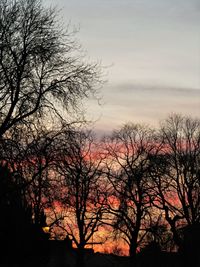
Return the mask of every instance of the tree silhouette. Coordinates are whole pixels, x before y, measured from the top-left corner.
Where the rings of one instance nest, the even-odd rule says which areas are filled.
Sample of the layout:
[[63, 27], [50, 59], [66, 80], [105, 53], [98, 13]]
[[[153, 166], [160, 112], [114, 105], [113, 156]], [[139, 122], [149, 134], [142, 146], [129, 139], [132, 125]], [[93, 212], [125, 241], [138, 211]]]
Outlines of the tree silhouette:
[[63, 221], [63, 228], [67, 234], [72, 240], [77, 247], [79, 252], [79, 256], [77, 266], [83, 266], [83, 249], [88, 245], [92, 245], [102, 243], [102, 240], [93, 240], [93, 236], [97, 233], [102, 224], [104, 209], [103, 202], [104, 204], [104, 198], [100, 188], [103, 186], [101, 178], [102, 172], [101, 166], [102, 160], [101, 156], [98, 151], [99, 150], [95, 142], [95, 139], [91, 131], [77, 131], [73, 132], [65, 132], [65, 143], [61, 143], [61, 151], [60, 158], [58, 160], [58, 172], [60, 173], [61, 177], [60, 197], [59, 202], [62, 203], [62, 206], [66, 211], [65, 219]]
[[181, 229], [187, 225], [192, 225], [198, 223], [200, 219], [200, 190], [199, 192], [200, 184], [199, 173], [200, 155], [200, 122], [194, 119], [177, 115], [172, 115], [163, 123], [160, 134], [162, 145], [161, 154], [154, 159], [156, 163], [156, 167], [154, 179], [155, 185], [154, 189], [156, 198], [155, 197], [154, 205], [158, 208], [164, 211], [165, 217], [172, 231], [174, 240], [178, 247], [181, 247], [183, 243], [183, 238]]
[[149, 219], [150, 214], [149, 211], [151, 207], [150, 199], [151, 189], [151, 182], [148, 175], [149, 173], [149, 168], [151, 167], [149, 159], [152, 154], [156, 153], [156, 149], [152, 130], [144, 126], [132, 124], [128, 124], [121, 129], [113, 133], [113, 135], [105, 140], [105, 148], [107, 152], [107, 176], [112, 186], [111, 195], [108, 201], [109, 213], [114, 214], [114, 220], [111, 224], [114, 228], [123, 238], [129, 246], [129, 253], [132, 258], [135, 258], [137, 249], [143, 240], [146, 234], [145, 228], [145, 224]]
[[94, 85], [99, 81], [97, 67], [94, 65], [84, 63], [80, 61], [80, 56], [76, 53], [78, 49], [69, 30], [63, 30], [57, 19], [56, 10], [49, 8], [42, 7], [42, 1], [38, 0], [2, 0], [0, 3], [0, 137], [14, 125], [21, 123], [26, 124], [32, 121], [33, 116], [41, 117], [45, 115], [49, 121], [50, 117], [49, 112], [50, 110], [52, 115], [59, 114], [57, 106], [62, 106], [65, 110], [78, 109], [78, 101], [87, 96], [94, 91]]
[[4, 136], [0, 143], [1, 161], [9, 164], [10, 169], [13, 172], [18, 174], [18, 187], [22, 190], [27, 201], [32, 208], [34, 223], [40, 225], [40, 220], [42, 212], [49, 204], [49, 198], [51, 187], [51, 179], [49, 174], [55, 162], [56, 153], [55, 140], [59, 132], [48, 130], [41, 124], [32, 124], [29, 128], [20, 126], [13, 126]]
[[[22, 253], [24, 251], [38, 253], [35, 249], [37, 241], [45, 240], [49, 237], [42, 232], [42, 227], [46, 225], [46, 216], [44, 212], [46, 205], [53, 202], [54, 193], [52, 187], [57, 179], [51, 179], [54, 168], [57, 144], [55, 141], [59, 131], [54, 130], [46, 131], [45, 127], [53, 124], [65, 127], [68, 115], [79, 111], [82, 99], [96, 92], [94, 87], [99, 81], [99, 72], [97, 64], [87, 64], [81, 57], [79, 47], [74, 40], [73, 33], [68, 26], [65, 31], [59, 22], [56, 10], [51, 8], [45, 8], [40, 0], [1, 0], [0, 5], [0, 152], [1, 150], [0, 161], [2, 165], [0, 172], [1, 180], [0, 205], [3, 219], [0, 225], [6, 232], [0, 231], [0, 235], [5, 243], [5, 255], [8, 255], [10, 239], [15, 249], [11, 249], [11, 253], [23, 258]], [[95, 216], [86, 218], [90, 222], [87, 229], [89, 235], [84, 237], [87, 243], [98, 227], [98, 221], [101, 216], [99, 210]], [[91, 163], [89, 171], [93, 172], [92, 178], [99, 176], [95, 164]], [[81, 246], [85, 246], [81, 240]]]

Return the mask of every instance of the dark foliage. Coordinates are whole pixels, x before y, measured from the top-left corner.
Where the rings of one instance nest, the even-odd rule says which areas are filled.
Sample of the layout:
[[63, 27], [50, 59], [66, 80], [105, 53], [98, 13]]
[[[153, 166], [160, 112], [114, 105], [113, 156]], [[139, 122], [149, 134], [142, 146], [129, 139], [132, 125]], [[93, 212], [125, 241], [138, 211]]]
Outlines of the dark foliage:
[[46, 218], [44, 213], [42, 214], [40, 226], [33, 223], [33, 217], [32, 208], [27, 202], [24, 196], [19, 183], [19, 177], [10, 171], [7, 165], [0, 165], [0, 208], [1, 212], [0, 229], [0, 238], [3, 245], [2, 248], [3, 249], [2, 254], [0, 261], [6, 262], [15, 261], [25, 261], [31, 258], [37, 258], [39, 252], [36, 246], [39, 241], [43, 242], [43, 241], [48, 239], [48, 235], [45, 234], [42, 230], [42, 226], [45, 226], [46, 222]]

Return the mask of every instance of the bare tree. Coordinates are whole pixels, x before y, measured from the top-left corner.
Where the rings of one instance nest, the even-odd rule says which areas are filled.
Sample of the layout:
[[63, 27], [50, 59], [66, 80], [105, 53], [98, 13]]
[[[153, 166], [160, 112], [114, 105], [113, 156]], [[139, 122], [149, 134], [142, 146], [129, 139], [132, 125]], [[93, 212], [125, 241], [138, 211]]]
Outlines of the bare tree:
[[49, 131], [40, 128], [32, 137], [31, 141], [26, 140], [27, 144], [25, 159], [23, 166], [22, 172], [24, 177], [26, 181], [25, 187], [26, 195], [28, 200], [31, 204], [33, 208], [34, 219], [34, 223], [41, 226], [41, 216], [44, 210], [50, 207], [53, 201], [54, 196], [53, 191], [53, 185], [55, 178], [51, 174], [55, 164], [56, 156], [56, 140], [59, 135], [59, 131]]
[[20, 189], [21, 193], [28, 203], [32, 208], [32, 215], [33, 223], [39, 227], [45, 226], [44, 223], [44, 210], [52, 204], [54, 196], [53, 191], [56, 178], [52, 174], [57, 156], [58, 151], [56, 150], [57, 146], [57, 140], [60, 134], [60, 130], [56, 131], [47, 129], [43, 126], [36, 123], [33, 128], [33, 123], [30, 127], [14, 126], [4, 134], [4, 138], [0, 141], [1, 161], [2, 163], [6, 162], [13, 176], [17, 177], [15, 182], [16, 186]]
[[[29, 183], [24, 176], [20, 176], [24, 174], [20, 166], [25, 164], [25, 162], [17, 161], [13, 163], [15, 159], [19, 160], [18, 157], [13, 158], [10, 162], [8, 157], [0, 162], [1, 179], [0, 180], [1, 185], [0, 198], [1, 220], [1, 229], [0, 234], [2, 241], [4, 244], [3, 256], [2, 260], [6, 262], [30, 260], [33, 255], [36, 259], [40, 254], [38, 247], [37, 241], [42, 248], [43, 241], [47, 240], [50, 235], [45, 234], [42, 227], [46, 226], [46, 217], [41, 205], [36, 222], [36, 212], [35, 207], [28, 196]], [[13, 258], [9, 258], [10, 253], [12, 252]], [[13, 149], [16, 151], [16, 147]], [[11, 155], [12, 151], [10, 151]]]
[[71, 108], [78, 108], [78, 101], [92, 92], [94, 92], [94, 85], [99, 79], [97, 66], [86, 63], [80, 60], [80, 56], [76, 53], [77, 47], [69, 30], [63, 30], [61, 25], [58, 22], [56, 11], [53, 9], [43, 8], [41, 0], [2, 0], [0, 3], [0, 137], [14, 125], [20, 123], [25, 123], [30, 122], [34, 114], [36, 117], [49, 116], [49, 110], [58, 115], [58, 106], [62, 105], [67, 111]]
[[169, 117], [162, 125], [160, 135], [162, 146], [162, 150], [159, 156], [154, 159], [156, 163], [155, 165], [154, 176], [155, 187], [154, 188], [156, 197], [154, 203], [156, 207], [164, 211], [165, 217], [170, 226], [173, 236], [175, 242], [178, 247], [181, 247], [183, 242], [182, 237], [181, 230], [184, 226], [188, 226], [196, 224], [200, 222], [200, 168], [199, 170], [200, 162], [200, 121], [192, 118], [180, 116], [175, 114]]
[[151, 165], [149, 159], [152, 154], [156, 153], [157, 150], [154, 142], [153, 131], [147, 127], [133, 124], [127, 124], [121, 129], [113, 133], [113, 135], [105, 140], [105, 146], [107, 154], [107, 171], [108, 178], [112, 186], [110, 190], [111, 194], [108, 198], [109, 213], [114, 215], [114, 220], [111, 224], [114, 228], [129, 245], [130, 256], [134, 259], [138, 247], [146, 235], [145, 228], [150, 215], [150, 210], [151, 206], [150, 201], [151, 183], [148, 175], [150, 170]]
[[61, 143], [62, 145], [60, 157], [58, 161], [58, 170], [61, 175], [62, 179], [61, 178], [60, 202], [66, 211], [66, 216], [63, 222], [63, 228], [67, 234], [72, 239], [79, 250], [83, 250], [86, 245], [91, 245], [103, 242], [97, 238], [92, 238], [98, 231], [102, 224], [104, 207], [103, 206], [104, 199], [101, 191], [103, 186], [101, 178], [102, 173], [101, 166], [102, 158], [92, 133], [88, 131], [77, 131], [73, 133], [67, 132], [65, 136], [65, 143]]

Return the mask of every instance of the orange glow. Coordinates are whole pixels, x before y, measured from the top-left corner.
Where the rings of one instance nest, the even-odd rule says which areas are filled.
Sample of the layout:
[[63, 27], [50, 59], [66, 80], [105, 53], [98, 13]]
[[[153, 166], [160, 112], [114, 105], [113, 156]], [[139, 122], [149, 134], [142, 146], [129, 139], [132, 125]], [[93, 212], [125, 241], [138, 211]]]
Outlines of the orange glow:
[[42, 227], [43, 232], [45, 233], [49, 233], [50, 229], [50, 227], [46, 226], [44, 227]]

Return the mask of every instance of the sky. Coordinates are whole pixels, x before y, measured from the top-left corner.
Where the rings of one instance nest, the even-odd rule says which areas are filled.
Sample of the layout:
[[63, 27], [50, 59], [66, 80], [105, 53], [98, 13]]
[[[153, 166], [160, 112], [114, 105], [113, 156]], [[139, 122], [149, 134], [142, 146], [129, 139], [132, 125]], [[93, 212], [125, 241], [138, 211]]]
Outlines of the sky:
[[77, 38], [86, 52], [88, 60], [100, 62], [103, 67], [104, 78], [107, 82], [103, 86], [100, 91], [101, 98], [100, 105], [94, 99], [85, 103], [88, 119], [96, 121], [93, 128], [100, 133], [107, 133], [129, 122], [149, 124], [155, 126], [172, 112], [180, 113], [200, 118], [200, 0], [194, 0], [72, 0], [44, 0], [45, 4], [57, 6], [64, 22], [80, 27]]

